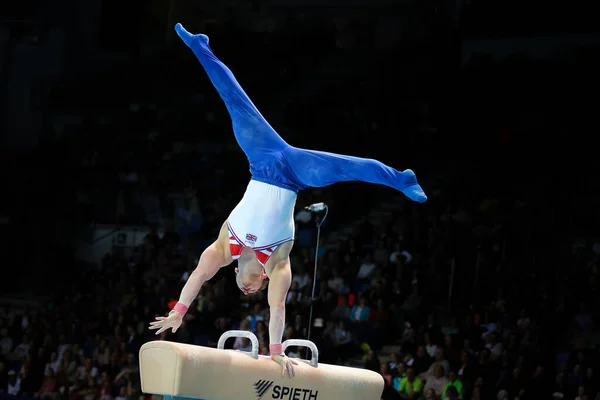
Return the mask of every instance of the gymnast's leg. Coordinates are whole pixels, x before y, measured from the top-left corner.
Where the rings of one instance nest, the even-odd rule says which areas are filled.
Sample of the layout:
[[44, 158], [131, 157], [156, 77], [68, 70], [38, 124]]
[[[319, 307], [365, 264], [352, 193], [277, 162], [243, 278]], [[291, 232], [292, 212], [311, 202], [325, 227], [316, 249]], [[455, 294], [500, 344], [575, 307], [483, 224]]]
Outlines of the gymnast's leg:
[[412, 170], [399, 171], [384, 164], [377, 160], [361, 158], [318, 151], [301, 149], [289, 146], [283, 153], [286, 161], [296, 179], [303, 185], [310, 187], [324, 187], [338, 182], [359, 181], [389, 186], [402, 192], [413, 201], [422, 202], [426, 201], [427, 197], [418, 183], [415, 175]]
[[251, 163], [258, 161], [265, 155], [280, 152], [289, 145], [280, 137], [259, 112], [235, 78], [231, 70], [214, 55], [208, 44], [209, 40], [207, 36], [202, 34], [195, 35], [186, 31], [181, 24], [177, 24], [175, 30], [188, 47], [190, 47], [204, 68], [227, 108], [231, 117], [235, 136], [238, 143]]

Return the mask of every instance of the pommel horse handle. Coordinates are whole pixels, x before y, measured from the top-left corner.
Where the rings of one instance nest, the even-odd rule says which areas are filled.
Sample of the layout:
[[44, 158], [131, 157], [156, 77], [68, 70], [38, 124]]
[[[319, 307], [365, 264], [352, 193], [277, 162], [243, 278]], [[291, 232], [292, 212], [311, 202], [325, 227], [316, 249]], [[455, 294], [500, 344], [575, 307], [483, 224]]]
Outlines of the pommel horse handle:
[[[249, 331], [239, 330], [230, 330], [223, 333], [220, 337], [218, 341], [217, 348], [223, 351], [226, 340], [233, 337], [238, 337], [247, 338], [251, 341], [252, 349], [250, 352], [240, 351], [242, 353], [246, 354], [255, 359], [258, 359], [259, 346], [259, 342], [257, 338], [253, 333]], [[285, 349], [285, 343], [284, 346]]]
[[318, 363], [319, 353], [317, 346], [312, 342], [308, 340], [300, 339], [288, 339], [282, 343], [282, 348], [285, 353], [286, 348], [290, 346], [297, 346], [306, 347], [311, 350], [311, 358], [310, 362], [314, 367], [318, 367]]

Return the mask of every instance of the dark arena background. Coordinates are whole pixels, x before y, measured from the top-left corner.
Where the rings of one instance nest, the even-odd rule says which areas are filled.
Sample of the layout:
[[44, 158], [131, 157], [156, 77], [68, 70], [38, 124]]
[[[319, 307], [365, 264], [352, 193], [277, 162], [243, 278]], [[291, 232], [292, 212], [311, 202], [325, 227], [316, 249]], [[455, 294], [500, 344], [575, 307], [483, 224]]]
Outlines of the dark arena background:
[[[141, 390], [137, 354], [144, 342], [158, 339], [214, 347], [222, 332], [232, 329], [253, 330], [261, 342], [261, 354], [266, 353], [267, 292], [244, 297], [235, 285], [233, 267], [224, 268], [200, 290], [179, 331], [158, 336], [147, 329], [149, 322], [169, 311], [201, 255], [244, 192], [249, 179], [248, 162], [234, 140], [228, 112], [198, 61], [172, 30], [176, 22], [210, 36], [212, 49], [232, 70], [259, 109], [286, 141], [295, 146], [378, 159], [399, 170], [413, 168], [430, 200], [415, 204], [391, 188], [351, 182], [301, 192], [297, 200], [296, 241], [292, 254], [293, 282], [288, 298], [285, 339], [306, 337], [309, 323], [323, 363], [371, 369], [385, 377], [383, 399], [564, 400], [598, 399], [600, 384], [599, 344], [600, 186], [598, 171], [600, 27], [592, 2], [491, 0], [100, 0], [26, 1], [3, 4], [0, 28], [0, 235], [2, 244], [0, 286], [0, 399], [111, 400], [160, 399]], [[330, 206], [317, 253], [315, 216], [303, 208], [319, 201]], [[238, 339], [227, 346], [242, 350], [249, 344]], [[318, 289], [311, 300], [313, 279]]]

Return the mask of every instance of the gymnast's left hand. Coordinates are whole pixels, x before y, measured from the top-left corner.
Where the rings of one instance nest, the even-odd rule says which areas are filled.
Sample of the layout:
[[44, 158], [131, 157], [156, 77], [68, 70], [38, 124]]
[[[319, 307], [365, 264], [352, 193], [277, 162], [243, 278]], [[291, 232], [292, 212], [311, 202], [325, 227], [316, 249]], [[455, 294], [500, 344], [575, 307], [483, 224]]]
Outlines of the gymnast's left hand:
[[297, 362], [291, 359], [284, 355], [276, 354], [269, 356], [282, 367], [282, 376], [285, 376], [287, 370], [288, 377], [292, 378], [295, 376], [294, 366], [299, 364]]

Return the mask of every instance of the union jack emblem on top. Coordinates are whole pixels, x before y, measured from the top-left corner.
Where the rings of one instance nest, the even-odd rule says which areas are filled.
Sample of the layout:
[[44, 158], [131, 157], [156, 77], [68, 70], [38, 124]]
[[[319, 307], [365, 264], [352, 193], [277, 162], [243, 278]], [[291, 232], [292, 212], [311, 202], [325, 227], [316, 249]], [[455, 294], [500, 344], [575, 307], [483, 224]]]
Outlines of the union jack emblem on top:
[[255, 235], [247, 233], [246, 236], [246, 240], [251, 242], [255, 242], [257, 241], [257, 237]]

